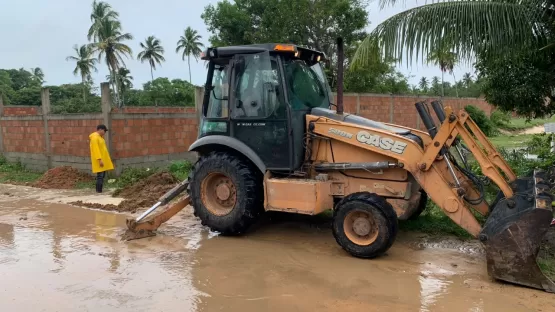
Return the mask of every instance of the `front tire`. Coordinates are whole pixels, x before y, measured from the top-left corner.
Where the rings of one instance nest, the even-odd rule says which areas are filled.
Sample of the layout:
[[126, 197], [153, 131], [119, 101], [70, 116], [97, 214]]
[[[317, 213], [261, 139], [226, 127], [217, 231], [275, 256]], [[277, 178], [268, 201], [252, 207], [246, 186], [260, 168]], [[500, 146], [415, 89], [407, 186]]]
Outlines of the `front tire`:
[[259, 217], [263, 211], [263, 186], [261, 173], [249, 163], [242, 158], [225, 152], [213, 152], [206, 155], [201, 155], [190, 174], [190, 193], [195, 216], [200, 218], [202, 225], [207, 226], [213, 231], [217, 231], [224, 235], [238, 235], [244, 233]]
[[375, 194], [364, 192], [360, 192], [351, 194], [342, 199], [337, 205], [334, 211], [333, 220], [333, 234], [338, 244], [346, 251], [353, 256], [361, 258], [375, 258], [385, 253], [392, 245], [396, 238], [398, 230], [398, 223], [397, 216], [392, 206], [383, 198]]

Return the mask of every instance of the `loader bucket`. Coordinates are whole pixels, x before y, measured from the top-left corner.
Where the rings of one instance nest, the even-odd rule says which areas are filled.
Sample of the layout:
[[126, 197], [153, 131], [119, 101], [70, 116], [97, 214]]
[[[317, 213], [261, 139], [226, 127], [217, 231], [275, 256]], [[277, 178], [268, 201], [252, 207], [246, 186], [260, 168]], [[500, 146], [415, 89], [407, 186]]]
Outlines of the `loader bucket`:
[[553, 211], [552, 204], [553, 196], [548, 192], [552, 186], [549, 182], [552, 178], [551, 173], [536, 170], [529, 176], [516, 179], [511, 185], [515, 195], [511, 198], [499, 196], [491, 209], [491, 213], [485, 224], [479, 237], [485, 246], [488, 272], [493, 278], [520, 285], [544, 290], [555, 294], [555, 283], [545, 276], [536, 262], [542, 240], [549, 228], [553, 217]]

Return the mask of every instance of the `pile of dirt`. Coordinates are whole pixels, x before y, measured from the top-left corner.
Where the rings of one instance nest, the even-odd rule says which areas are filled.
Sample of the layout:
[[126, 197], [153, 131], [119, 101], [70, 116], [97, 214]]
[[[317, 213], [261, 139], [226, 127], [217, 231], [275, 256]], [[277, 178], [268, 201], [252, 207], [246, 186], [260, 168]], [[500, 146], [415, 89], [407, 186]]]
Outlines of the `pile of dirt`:
[[130, 212], [134, 213], [137, 209], [148, 208], [155, 204], [159, 198], [181, 182], [170, 173], [165, 171], [162, 171], [154, 174], [143, 180], [117, 191], [114, 195], [119, 197], [126, 198], [118, 205], [109, 204], [107, 205], [103, 205], [95, 203], [84, 203], [81, 201], [70, 203], [77, 205], [92, 208], [111, 211], [126, 212]]
[[33, 187], [41, 188], [46, 189], [71, 189], [75, 187], [79, 182], [88, 182], [93, 181], [94, 178], [90, 175], [79, 171], [71, 166], [61, 166], [63, 167], [58, 167], [48, 170], [39, 180], [32, 184]]

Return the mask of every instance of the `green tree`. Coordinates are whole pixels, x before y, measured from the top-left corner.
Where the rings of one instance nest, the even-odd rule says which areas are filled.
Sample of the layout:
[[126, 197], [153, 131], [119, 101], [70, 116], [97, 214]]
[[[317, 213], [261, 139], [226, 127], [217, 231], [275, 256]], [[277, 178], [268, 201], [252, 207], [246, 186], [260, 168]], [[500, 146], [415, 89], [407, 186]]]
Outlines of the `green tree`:
[[113, 10], [110, 4], [102, 1], [98, 2], [94, 0], [92, 4], [92, 11], [90, 17], [92, 23], [89, 29], [87, 36], [88, 40], [99, 41], [101, 40], [100, 34], [100, 30], [104, 22], [107, 21], [118, 23], [119, 13]]
[[368, 23], [368, 14], [366, 10], [366, 0], [322, 0], [318, 1], [310, 0], [283, 1], [267, 0], [234, 0], [232, 1], [220, 1], [214, 5], [208, 5], [201, 16], [211, 33], [210, 42], [213, 46], [251, 44], [265, 42], [271, 42], [294, 43], [325, 52], [330, 60], [330, 67], [327, 71], [332, 89], [336, 84], [336, 37], [342, 37], [345, 42], [347, 65], [350, 61], [351, 54], [348, 50], [366, 37], [365, 27]]
[[73, 73], [75, 76], [80, 75], [82, 80], [83, 90], [83, 99], [85, 103], [86, 101], [87, 94], [88, 88], [88, 81], [93, 78], [91, 76], [92, 71], [97, 72], [97, 69], [95, 65], [97, 61], [93, 56], [93, 52], [91, 47], [87, 45], [83, 45], [79, 47], [75, 44], [73, 48], [75, 52], [75, 56], [69, 56], [65, 59], [68, 61], [74, 61], [76, 64]]
[[523, 51], [519, 54], [484, 58], [478, 60], [476, 67], [479, 71], [482, 85], [481, 87], [485, 95], [485, 99], [490, 103], [500, 103], [499, 108], [503, 111], [514, 111], [519, 115], [531, 118], [541, 117], [555, 113], [552, 103], [555, 99], [552, 92], [555, 81], [553, 73], [554, 64], [553, 57], [547, 57], [542, 53], [535, 51]]
[[421, 79], [419, 81], [419, 88], [422, 92], [427, 93], [428, 91], [428, 85], [429, 83], [426, 77], [421, 77]]
[[154, 80], [153, 72], [156, 68], [156, 63], [161, 64], [165, 59], [163, 55], [164, 53], [164, 49], [161, 44], [160, 40], [153, 36], [146, 37], [145, 43], [140, 43], [141, 48], [144, 49], [136, 57], [143, 63], [147, 60], [149, 64], [151, 69], [151, 80]]
[[204, 46], [200, 41], [202, 37], [198, 33], [198, 32], [190, 27], [187, 27], [184, 32], [184, 35], [180, 36], [180, 38], [177, 43], [176, 52], [177, 54], [181, 50], [183, 50], [182, 55], [182, 60], [185, 60], [186, 55], [188, 60], [189, 74], [190, 77], [189, 82], [192, 83], [190, 60], [191, 54], [195, 59], [195, 61], [198, 61], [198, 58], [202, 52], [201, 50]]
[[44, 83], [44, 74], [41, 68], [39, 67], [35, 67], [37, 68], [31, 68], [30, 73], [31, 71], [32, 77], [32, 79], [36, 81], [41, 85]]
[[[450, 38], [453, 50], [463, 59], [470, 60], [476, 55], [485, 53], [492, 56], [525, 46], [529, 46], [545, 39], [550, 35], [550, 29], [545, 27], [553, 23], [554, 17], [551, 0], [547, 2], [534, 0], [512, 1], [488, 0], [465, 0], [459, 1], [441, 0], [408, 9], [387, 19], [377, 26], [367, 39], [378, 40], [383, 51], [386, 55], [397, 59], [425, 56], [437, 48], [437, 43], [444, 38]], [[399, 0], [380, 0], [380, 7], [397, 5]]]
[[473, 83], [473, 79], [471, 74], [469, 73], [465, 73], [462, 79], [463, 85], [465, 88], [469, 88], [472, 83]]
[[[435, 49], [442, 38], [449, 38], [453, 52], [457, 53], [460, 60], [468, 62], [475, 58], [479, 60], [491, 60], [498, 56], [502, 58], [518, 58], [523, 54], [545, 48], [542, 56], [546, 61], [532, 63], [554, 66], [555, 62], [547, 51], [555, 46], [553, 37], [555, 16], [552, 1], [537, 1], [533, 0], [513, 1], [487, 0], [464, 0], [460, 1], [442, 0], [408, 9], [387, 19], [376, 27], [367, 37], [357, 54], [356, 62], [366, 63], [372, 61], [365, 57], [364, 50], [373, 49], [376, 42], [385, 57], [398, 59], [400, 62], [403, 58], [424, 57]], [[544, 102], [545, 98], [550, 99], [551, 92], [532, 97], [538, 99], [531, 107], [548, 107], [543, 112], [555, 111], [553, 100]], [[523, 112], [522, 107], [515, 107], [516, 101], [490, 103], [500, 108], [511, 111], [517, 109]], [[396, 5], [398, 0], [379, 0], [382, 8], [388, 5]], [[522, 82], [537, 90], [534, 77]], [[555, 85], [546, 85], [542, 90], [552, 89]], [[548, 68], [538, 68], [534, 71], [543, 71]], [[527, 115], [540, 113], [536, 110]], [[543, 84], [553, 80], [548, 78]], [[494, 90], [490, 88], [485, 94]]]
[[427, 58], [427, 62], [439, 66], [442, 73], [441, 80], [441, 95], [445, 97], [444, 86], [445, 82], [444, 81], [444, 73], [448, 71], [450, 73], [454, 75], [453, 71], [457, 58], [456, 53], [452, 52], [448, 46], [449, 45], [442, 45], [436, 49], [431, 51]]
[[23, 68], [18, 69], [11, 69], [7, 70], [11, 80], [13, 90], [16, 91], [29, 87], [40, 87], [40, 82], [33, 79], [33, 74]]
[[128, 97], [128, 101], [130, 105], [143, 106], [148, 106], [156, 103], [163, 106], [194, 106], [194, 86], [185, 80], [177, 79], [170, 80], [164, 77], [160, 77], [148, 82], [143, 85], [143, 90], [130, 90]]
[[[122, 56], [127, 56], [132, 58], [132, 49], [124, 43], [127, 40], [132, 40], [133, 36], [129, 33], [123, 33], [119, 22], [105, 19], [99, 25], [97, 36], [99, 40], [89, 45], [92, 47], [93, 51], [98, 53], [98, 59], [101, 60], [103, 56], [110, 73], [110, 75], [115, 76], [121, 66], [126, 67]], [[111, 79], [114, 81], [113, 86], [116, 97], [116, 103], [122, 104], [119, 99], [119, 90], [118, 79]]]
[[130, 75], [130, 71], [124, 67], [119, 68], [115, 75], [107, 75], [106, 78], [109, 82], [115, 85], [119, 86], [119, 92], [120, 96], [121, 106], [125, 105], [125, 96], [126, 92], [132, 88], [133, 84], [132, 82], [134, 78]]
[[440, 84], [439, 77], [435, 76], [432, 78], [431, 87], [431, 91], [433, 95], [441, 95], [442, 85]]

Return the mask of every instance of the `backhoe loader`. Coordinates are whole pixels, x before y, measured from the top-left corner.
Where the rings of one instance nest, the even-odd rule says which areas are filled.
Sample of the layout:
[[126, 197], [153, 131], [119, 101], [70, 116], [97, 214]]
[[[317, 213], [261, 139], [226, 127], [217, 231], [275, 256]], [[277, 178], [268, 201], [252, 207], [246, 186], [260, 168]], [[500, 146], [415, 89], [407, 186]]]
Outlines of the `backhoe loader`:
[[[209, 63], [198, 138], [189, 148], [200, 155], [188, 179], [163, 196], [158, 203], [135, 219], [128, 219], [125, 240], [153, 236], [158, 227], [189, 204], [203, 225], [224, 235], [241, 235], [267, 210], [310, 215], [315, 215], [327, 210], [333, 210], [332, 232], [337, 243], [353, 257], [374, 258], [384, 254], [394, 244], [398, 231], [398, 221], [417, 217], [424, 210], [428, 197], [453, 221], [482, 242], [485, 248], [488, 274], [496, 279], [555, 293], [555, 284], [541, 272], [536, 262], [541, 240], [552, 222], [552, 196], [549, 192], [554, 181], [554, 172], [533, 171], [526, 177], [517, 177], [477, 125], [464, 110], [457, 112], [435, 100], [431, 105], [439, 123], [437, 127], [426, 102], [417, 102], [415, 106], [427, 132], [375, 121], [344, 112], [342, 99], [343, 61], [343, 42], [338, 38], [338, 93], [336, 105], [322, 66], [326, 59], [325, 53], [290, 44], [262, 44], [208, 48], [201, 58]], [[485, 177], [479, 177], [467, 169], [463, 150], [468, 151], [479, 165]], [[493, 182], [500, 189], [497, 198], [489, 205], [484, 198], [484, 185]], [[489, 217], [481, 225], [473, 212]]]

